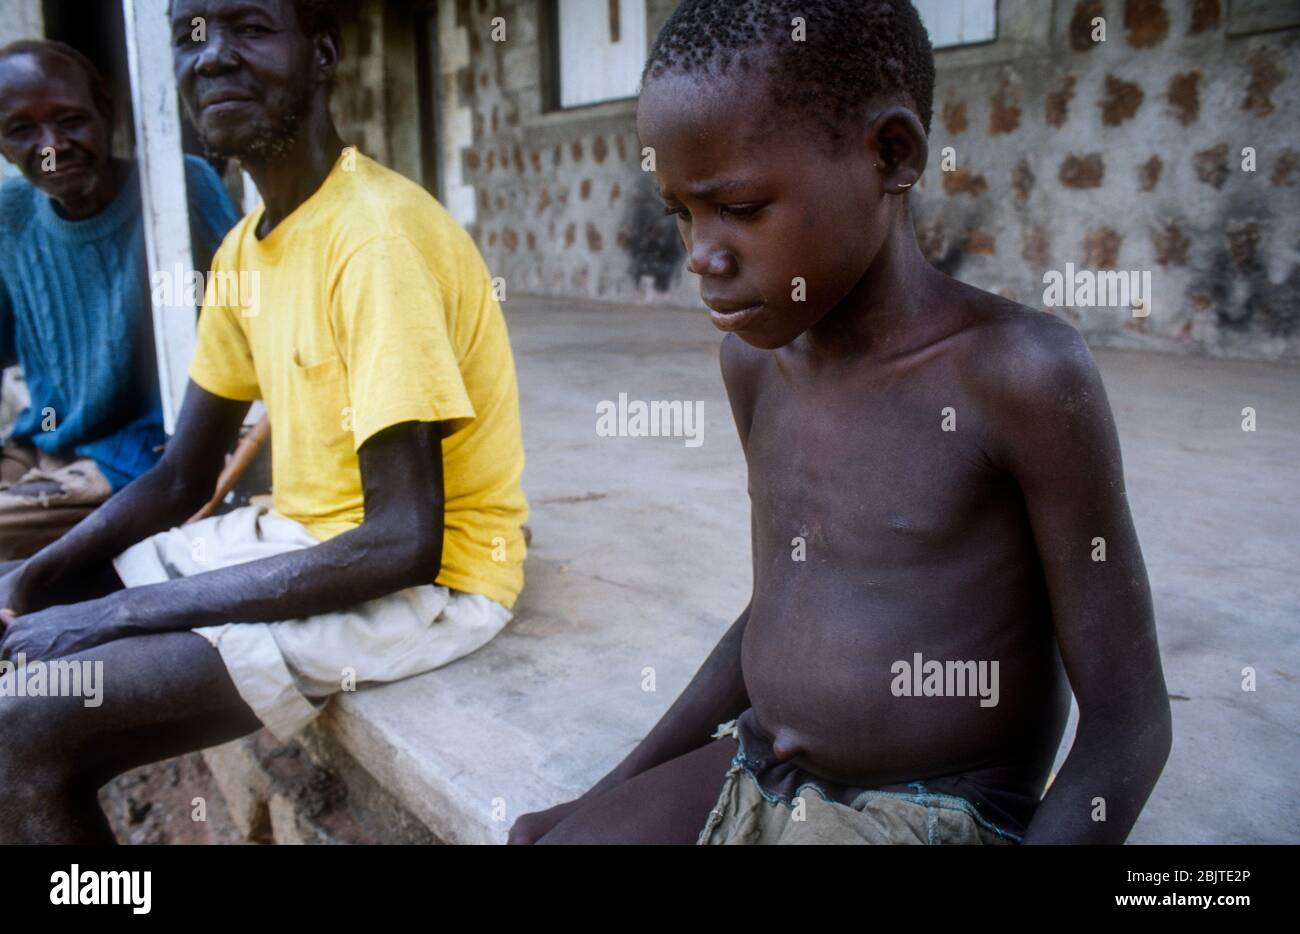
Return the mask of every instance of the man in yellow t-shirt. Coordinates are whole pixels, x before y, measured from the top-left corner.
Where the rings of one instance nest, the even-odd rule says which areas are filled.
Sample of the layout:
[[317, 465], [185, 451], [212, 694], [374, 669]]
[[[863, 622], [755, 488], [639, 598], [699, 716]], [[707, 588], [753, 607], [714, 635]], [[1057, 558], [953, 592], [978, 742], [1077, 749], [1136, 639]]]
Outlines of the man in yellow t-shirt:
[[[329, 114], [329, 92], [340, 53], [333, 5], [271, 0], [255, 5], [206, 0], [172, 0], [175, 71], [184, 104], [209, 151], [240, 160], [266, 202], [231, 230], [213, 262], [187, 392], [175, 434], [158, 464], [61, 539], [0, 580], [0, 662], [31, 665], [58, 658], [100, 663], [111, 688], [94, 699], [0, 695], [0, 787], [24, 807], [0, 805], [0, 841], [103, 841], [107, 832], [94, 792], [112, 773], [245, 735], [263, 725], [283, 739], [297, 732], [338, 691], [423, 673], [473, 651], [501, 631], [523, 583], [525, 501], [520, 486], [523, 461], [515, 372], [505, 325], [484, 264], [468, 234], [422, 189], [343, 144]], [[254, 505], [182, 525], [207, 500], [252, 400], [264, 400], [272, 428], [273, 509]], [[207, 37], [196, 40], [190, 23], [205, 20]]]

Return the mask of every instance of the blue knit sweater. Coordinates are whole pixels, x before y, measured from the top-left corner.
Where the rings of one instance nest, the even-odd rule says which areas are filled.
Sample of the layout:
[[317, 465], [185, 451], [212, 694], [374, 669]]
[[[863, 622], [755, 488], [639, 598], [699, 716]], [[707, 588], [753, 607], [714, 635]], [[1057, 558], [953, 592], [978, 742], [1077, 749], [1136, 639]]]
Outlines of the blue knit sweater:
[[[72, 222], [57, 214], [48, 198], [21, 178], [0, 184], [0, 365], [23, 364], [32, 404], [18, 418], [12, 439], [27, 441], [48, 452], [93, 459], [116, 491], [152, 466], [164, 441], [138, 175], [134, 165], [126, 184], [107, 208], [91, 218]], [[213, 253], [238, 216], [215, 172], [202, 159], [184, 157], [195, 270], [208, 271]]]

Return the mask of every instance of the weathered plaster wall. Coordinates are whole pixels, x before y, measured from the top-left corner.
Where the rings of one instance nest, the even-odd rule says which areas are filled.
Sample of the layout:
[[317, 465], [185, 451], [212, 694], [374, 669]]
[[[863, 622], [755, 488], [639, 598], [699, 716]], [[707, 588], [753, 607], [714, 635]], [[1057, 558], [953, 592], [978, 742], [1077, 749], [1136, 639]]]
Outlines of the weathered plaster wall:
[[346, 6], [342, 24], [343, 54], [332, 99], [332, 110], [342, 137], [367, 155], [418, 182], [430, 184], [423, 177], [420, 150], [418, 106], [420, 92], [415, 58], [414, 15], [408, 5], [380, 0], [359, 0]]
[[44, 28], [42, 10], [39, 0], [0, 0], [0, 46], [19, 40], [43, 36]]
[[[964, 280], [1039, 307], [1047, 270], [1113, 268], [1151, 273], [1153, 293], [1149, 317], [1114, 308], [1056, 308], [1098, 344], [1257, 357], [1300, 359], [1300, 272], [1299, 58], [1300, 16], [1294, 3], [1242, 0], [1000, 0], [997, 42], [939, 52], [930, 168], [911, 200], [922, 244], [935, 264]], [[448, 166], [474, 193], [474, 209], [460, 214], [509, 290], [552, 295], [698, 305], [698, 292], [671, 221], [663, 218], [639, 157], [631, 100], [543, 114], [538, 5], [530, 0], [458, 0], [441, 41], [468, 44], [468, 60], [444, 73], [456, 83], [447, 96], [460, 114], [459, 146]], [[649, 32], [652, 37], [674, 6], [671, 0], [649, 0]], [[1106, 19], [1106, 42], [1091, 41], [1092, 17]], [[506, 42], [490, 41], [494, 16], [506, 19]], [[955, 151], [955, 170], [940, 171], [940, 153], [950, 145]], [[1243, 171], [1241, 150], [1254, 147], [1256, 171]], [[471, 130], [464, 140], [464, 110]]]
[[[38, 0], [0, 0], [0, 47], [14, 41], [43, 36], [43, 18]], [[0, 156], [0, 181], [12, 177], [19, 177], [20, 171]]]
[[[628, 300], [664, 300], [691, 304], [693, 285], [681, 282], [683, 255], [674, 224], [664, 219], [649, 178], [641, 169], [633, 118], [634, 100], [618, 101], [561, 112], [542, 113], [540, 26], [536, 3], [526, 0], [491, 3], [484, 0], [458, 0], [454, 20], [468, 38], [469, 62], [455, 72], [457, 104], [471, 108], [470, 140], [459, 153], [459, 175], [475, 192], [473, 220], [468, 224], [495, 275], [504, 277], [509, 291]], [[652, 36], [674, 8], [671, 1], [649, 0], [647, 29]], [[506, 42], [491, 41], [492, 18], [505, 18]]]
[[[998, 62], [998, 45], [940, 55], [931, 166], [914, 208], [922, 243], [935, 263], [958, 277], [1034, 306], [1042, 302], [1044, 270], [1109, 269], [1151, 272], [1153, 297], [1150, 316], [1142, 318], [1116, 308], [1057, 308], [1098, 344], [1264, 357], [1300, 357], [1300, 272], [1296, 266], [1300, 241], [1300, 111], [1297, 107], [1300, 6], [1200, 0], [1072, 0], [1055, 4], [1050, 21], [1039, 14], [1039, 5], [1002, 3], [1004, 32], [1024, 37], [1024, 50]], [[950, 145], [956, 152], [956, 171], [934, 172], [937, 154]], [[1093, 42], [1091, 23], [1099, 15], [1106, 20], [1106, 42]], [[1255, 171], [1243, 171], [1245, 147], [1254, 149]]]

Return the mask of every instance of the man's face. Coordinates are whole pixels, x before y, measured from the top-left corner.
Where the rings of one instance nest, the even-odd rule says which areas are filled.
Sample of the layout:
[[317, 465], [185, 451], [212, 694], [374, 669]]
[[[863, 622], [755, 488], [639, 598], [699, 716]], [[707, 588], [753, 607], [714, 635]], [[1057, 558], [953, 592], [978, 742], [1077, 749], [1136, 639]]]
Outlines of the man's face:
[[736, 333], [749, 344], [768, 349], [784, 346], [813, 326], [849, 294], [868, 268], [885, 238], [879, 194], [865, 149], [850, 142], [839, 156], [829, 156], [826, 142], [804, 122], [770, 110], [763, 80], [668, 74], [650, 81], [641, 93], [637, 121], [640, 144], [654, 149], [657, 184], [668, 208], [676, 210], [690, 270], [700, 275], [700, 291], [716, 327]]
[[174, 67], [179, 90], [188, 114], [208, 150], [214, 155], [242, 159], [273, 159], [290, 150], [308, 110], [315, 77], [313, 43], [300, 29], [293, 0], [174, 0], [171, 19]]
[[111, 136], [109, 118], [95, 107], [94, 94], [83, 72], [61, 57], [23, 53], [0, 60], [0, 152], [23, 172], [28, 181], [60, 204], [87, 198], [111, 170]]

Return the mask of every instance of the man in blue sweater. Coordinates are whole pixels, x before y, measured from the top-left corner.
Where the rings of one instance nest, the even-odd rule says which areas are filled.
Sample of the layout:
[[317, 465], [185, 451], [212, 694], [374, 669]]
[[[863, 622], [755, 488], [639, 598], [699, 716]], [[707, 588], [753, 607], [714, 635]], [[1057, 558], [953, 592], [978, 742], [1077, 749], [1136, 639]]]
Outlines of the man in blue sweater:
[[[139, 182], [135, 164], [111, 157], [112, 107], [106, 84], [89, 60], [67, 45], [47, 41], [24, 41], [0, 48], [0, 153], [25, 176], [0, 184], [0, 365], [22, 363], [32, 403], [20, 414], [9, 442], [0, 451], [0, 560], [28, 557], [60, 536], [112, 494], [155, 464], [164, 440], [152, 330], [149, 275], [146, 266]], [[186, 156], [185, 165], [194, 259], [198, 270], [208, 270], [212, 255], [238, 217], [216, 174], [202, 160]]]

